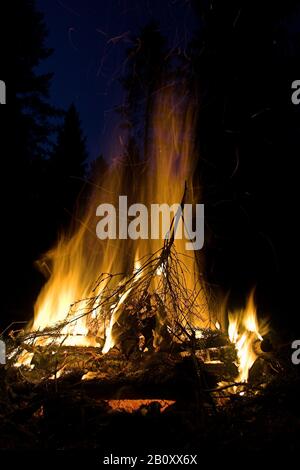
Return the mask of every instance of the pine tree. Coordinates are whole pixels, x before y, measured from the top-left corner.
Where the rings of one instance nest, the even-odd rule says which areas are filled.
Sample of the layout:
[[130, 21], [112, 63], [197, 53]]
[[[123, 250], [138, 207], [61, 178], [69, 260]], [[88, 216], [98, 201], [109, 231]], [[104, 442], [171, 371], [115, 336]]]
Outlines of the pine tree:
[[79, 115], [74, 104], [72, 104], [65, 114], [64, 122], [59, 132], [56, 146], [49, 162], [51, 179], [50, 180], [51, 188], [50, 186], [51, 198], [53, 203], [52, 208], [55, 212], [53, 216], [57, 218], [58, 223], [64, 225], [69, 222], [70, 216], [73, 212], [75, 203], [82, 187], [85, 176], [88, 155], [86, 147], [86, 139], [83, 135]]
[[1, 147], [2, 194], [0, 199], [5, 202], [2, 215], [5, 225], [3, 245], [5, 249], [2, 258], [2, 268], [5, 275], [3, 289], [6, 294], [3, 307], [5, 315], [1, 320], [7, 324], [11, 311], [14, 319], [30, 318], [33, 303], [40, 286], [40, 278], [33, 266], [33, 262], [45, 248], [45, 204], [41, 190], [45, 162], [51, 146], [50, 142], [54, 129], [52, 120], [58, 113], [49, 103], [48, 98], [52, 75], [39, 73], [38, 67], [52, 52], [46, 45], [47, 32], [43, 16], [37, 9], [34, 0], [17, 0], [13, 2], [4, 2], [1, 8], [1, 20], [10, 28], [1, 28], [0, 35], [1, 52], [0, 71], [0, 79], [6, 82], [7, 104], [1, 107], [0, 135]]
[[132, 38], [134, 46], [127, 50], [127, 61], [126, 74], [122, 77], [121, 82], [126, 93], [126, 97], [125, 104], [118, 109], [123, 119], [125, 126], [129, 129], [129, 133], [135, 137], [136, 142], [139, 146], [145, 159], [147, 158], [149, 140], [150, 138], [150, 121], [154, 102], [155, 94], [161, 85], [168, 66], [166, 47], [166, 42], [155, 22], [153, 22], [144, 27], [139, 37]]
[[102, 154], [99, 155], [99, 156], [90, 163], [88, 171], [88, 181], [93, 185], [97, 185], [101, 184], [101, 181], [105, 174], [109, 166], [107, 162], [104, 158]]

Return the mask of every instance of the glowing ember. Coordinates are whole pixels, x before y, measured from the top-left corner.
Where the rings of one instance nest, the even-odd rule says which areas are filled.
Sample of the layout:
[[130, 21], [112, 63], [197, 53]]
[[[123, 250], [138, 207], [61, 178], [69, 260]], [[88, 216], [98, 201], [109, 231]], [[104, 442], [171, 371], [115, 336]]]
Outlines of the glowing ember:
[[143, 414], [143, 408], [141, 407], [145, 407], [145, 414], [147, 411], [147, 407], [152, 404], [157, 404], [157, 405], [162, 413], [169, 407], [176, 402], [172, 400], [152, 399], [123, 399], [117, 400], [112, 399], [106, 401], [112, 409], [121, 411], [125, 411], [131, 413], [135, 411], [140, 409]]

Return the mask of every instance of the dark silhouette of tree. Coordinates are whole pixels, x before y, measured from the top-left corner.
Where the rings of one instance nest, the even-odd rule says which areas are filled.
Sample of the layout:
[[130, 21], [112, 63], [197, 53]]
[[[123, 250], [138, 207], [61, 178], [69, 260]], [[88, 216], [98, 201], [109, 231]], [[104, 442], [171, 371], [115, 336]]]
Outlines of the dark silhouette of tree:
[[140, 147], [143, 154], [143, 158], [147, 158], [150, 135], [150, 122], [155, 95], [159, 87], [162, 85], [163, 79], [166, 74], [168, 61], [166, 59], [167, 55], [166, 42], [159, 29], [156, 23], [152, 22], [144, 28], [139, 36], [132, 38], [133, 46], [127, 50], [126, 70], [125, 75], [120, 79], [126, 93], [125, 103], [118, 109], [123, 119], [124, 127], [128, 127], [129, 133], [134, 134], [137, 143]]
[[26, 165], [48, 154], [48, 148], [51, 125], [49, 118], [57, 116], [57, 111], [48, 102], [50, 82], [53, 74], [41, 74], [36, 70], [40, 63], [51, 55], [52, 51], [45, 44], [47, 32], [42, 13], [37, 11], [34, 0], [18, 0], [9, 8], [7, 21], [13, 26], [10, 31], [12, 38], [11, 42], [7, 36], [1, 45], [9, 43], [10, 47], [8, 53], [4, 55], [5, 61], [1, 60], [1, 76], [7, 83], [7, 101], [12, 112], [14, 145], [15, 150], [20, 157], [18, 163]]
[[65, 114], [64, 121], [58, 133], [57, 143], [51, 156], [49, 161], [50, 173], [50, 189], [53, 214], [56, 218], [59, 224], [67, 225], [74, 210], [74, 205], [83, 186], [84, 178], [86, 174], [87, 159], [88, 155], [86, 147], [86, 139], [83, 135], [79, 115], [74, 104], [72, 104]]
[[5, 81], [7, 90], [7, 104], [1, 107], [0, 133], [1, 137], [1, 161], [3, 180], [1, 185], [2, 197], [6, 202], [3, 212], [3, 220], [5, 220], [4, 245], [11, 248], [3, 251], [2, 266], [5, 273], [4, 290], [7, 295], [3, 306], [6, 316], [1, 317], [2, 322], [8, 322], [9, 318], [20, 319], [30, 317], [34, 298], [40, 286], [40, 278], [33, 266], [33, 262], [46, 247], [45, 242], [43, 221], [46, 216], [44, 211], [45, 205], [41, 197], [41, 186], [45, 162], [51, 148], [51, 137], [54, 130], [54, 119], [58, 112], [48, 103], [49, 88], [52, 74], [40, 74], [37, 70], [38, 65], [50, 55], [52, 51], [45, 46], [47, 33], [42, 14], [37, 11], [34, 0], [17, 0], [12, 4], [5, 1], [1, 15], [2, 21], [10, 26], [7, 28], [1, 28], [1, 47], [0, 78]]
[[234, 301], [242, 301], [252, 285], [257, 285], [258, 303], [262, 311], [272, 314], [273, 323], [278, 329], [290, 327], [290, 321], [299, 324], [292, 312], [289, 318], [282, 312], [291, 312], [296, 309], [292, 293], [296, 288], [291, 273], [296, 254], [297, 239], [290, 228], [293, 224], [294, 214], [297, 209], [293, 195], [298, 179], [295, 164], [299, 157], [300, 148], [297, 136], [300, 123], [300, 109], [291, 104], [291, 83], [299, 74], [299, 34], [295, 34], [290, 26], [291, 18], [299, 18], [299, 3], [293, 0], [282, 3], [235, 0], [231, 2], [194, 0], [193, 4], [199, 17], [199, 30], [190, 46], [188, 70], [199, 99], [197, 136], [200, 159], [199, 172], [202, 178], [206, 208], [206, 256], [209, 280], [218, 284], [226, 290], [231, 290]]
[[104, 158], [102, 154], [100, 154], [97, 158], [90, 162], [87, 174], [87, 179], [89, 183], [93, 186], [97, 186], [101, 185], [101, 181], [105, 176], [106, 171], [107, 171], [109, 166], [107, 161]]
[[134, 137], [135, 136], [130, 136], [126, 145], [124, 149], [123, 161], [122, 162], [124, 168], [122, 176], [123, 180], [122, 182], [124, 195], [129, 187], [131, 188], [130, 193], [128, 196], [128, 205], [134, 204], [138, 199], [138, 192], [137, 192], [140, 187], [146, 163], [141, 157], [139, 148]]

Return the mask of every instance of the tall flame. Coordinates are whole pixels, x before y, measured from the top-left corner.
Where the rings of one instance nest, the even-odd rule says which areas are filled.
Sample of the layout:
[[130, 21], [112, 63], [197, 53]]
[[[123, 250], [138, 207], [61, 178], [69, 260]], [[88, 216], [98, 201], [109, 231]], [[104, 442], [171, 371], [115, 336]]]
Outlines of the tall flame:
[[[91, 308], [89, 297], [95, 286], [95, 281], [101, 273], [118, 273], [123, 272], [129, 274], [136, 268], [137, 259], [155, 252], [162, 247], [164, 232], [159, 239], [144, 239], [132, 240], [128, 239], [100, 240], [96, 237], [96, 207], [102, 203], [109, 203], [117, 207], [119, 195], [128, 195], [129, 203], [140, 202], [149, 207], [151, 203], [164, 204], [180, 204], [186, 181], [192, 189], [193, 164], [196, 160], [193, 146], [194, 124], [195, 118], [193, 104], [185, 97], [178, 99], [178, 91], [168, 87], [158, 94], [152, 118], [151, 135], [147, 147], [147, 156], [132, 165], [121, 159], [116, 159], [93, 190], [85, 216], [79, 225], [68, 235], [62, 236], [58, 244], [46, 256], [51, 275], [41, 292], [35, 305], [34, 318], [30, 328], [36, 331], [51, 327], [67, 319], [72, 318], [60, 333], [66, 336], [64, 344], [95, 345], [95, 339], [90, 334], [85, 309]], [[107, 352], [113, 345], [112, 330], [122, 304], [130, 291], [129, 288], [112, 308], [110, 321], [100, 334], [106, 337], [103, 352]], [[185, 261], [187, 268], [187, 285], [192, 288], [198, 275], [193, 252], [189, 251]], [[185, 240], [176, 239], [174, 243], [177, 253], [185, 253]], [[81, 299], [86, 299], [86, 305], [81, 303], [80, 312], [70, 310], [70, 306]], [[159, 267], [156, 275], [161, 276], [164, 268]], [[206, 304], [204, 294], [200, 292], [202, 304]], [[129, 155], [131, 162], [136, 157]], [[195, 196], [190, 192], [190, 201]], [[96, 295], [101, 295], [100, 286]], [[98, 305], [93, 305], [95, 314]], [[101, 283], [101, 289], [105, 288], [105, 283]], [[206, 321], [208, 318], [208, 311], [206, 307]]]

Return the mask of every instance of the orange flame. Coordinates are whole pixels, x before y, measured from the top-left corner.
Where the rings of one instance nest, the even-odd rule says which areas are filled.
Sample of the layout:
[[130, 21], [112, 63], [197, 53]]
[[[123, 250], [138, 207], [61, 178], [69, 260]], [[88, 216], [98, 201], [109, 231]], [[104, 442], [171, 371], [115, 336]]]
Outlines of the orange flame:
[[[33, 332], [54, 326], [68, 319], [68, 323], [60, 332], [66, 345], [96, 345], [95, 335], [89, 333], [88, 316], [84, 313], [93, 309], [93, 315], [97, 315], [97, 304], [91, 305], [91, 293], [98, 298], [105, 287], [105, 282], [95, 289], [95, 281], [101, 273], [118, 273], [123, 272], [128, 274], [138, 267], [136, 259], [154, 253], [162, 247], [165, 233], [161, 233], [160, 239], [144, 239], [132, 240], [128, 239], [100, 240], [96, 237], [96, 207], [102, 203], [109, 203], [117, 207], [119, 195], [126, 194], [131, 201], [143, 203], [148, 207], [152, 203], [180, 204], [186, 182], [192, 190], [193, 164], [196, 160], [193, 145], [194, 124], [195, 116], [193, 107], [186, 97], [179, 103], [178, 92], [170, 87], [158, 94], [151, 127], [152, 133], [147, 152], [147, 159], [134, 165], [128, 165], [120, 160], [113, 163], [94, 190], [89, 202], [85, 217], [79, 226], [68, 235], [62, 236], [56, 247], [47, 254], [47, 262], [50, 267], [51, 275], [37, 299], [34, 310], [34, 319], [30, 327]], [[105, 337], [104, 354], [115, 344], [112, 333], [114, 323], [117, 321], [122, 304], [133, 287], [129, 287], [116, 304], [111, 307], [111, 314], [108, 326], [97, 332], [97, 336]], [[198, 275], [193, 252], [189, 251], [185, 261], [187, 267], [186, 282], [188, 287], [192, 288]], [[186, 240], [176, 239], [174, 244], [178, 253], [185, 253]], [[88, 299], [81, 303], [79, 311], [70, 306], [81, 299]], [[206, 305], [206, 322], [208, 319], [208, 310], [205, 297], [202, 290], [201, 304]], [[196, 327], [204, 326], [201, 320], [193, 318]], [[49, 337], [37, 340], [39, 344], [47, 344]], [[163, 267], [158, 267], [157, 276], [163, 275]], [[191, 191], [190, 200], [194, 198]]]

